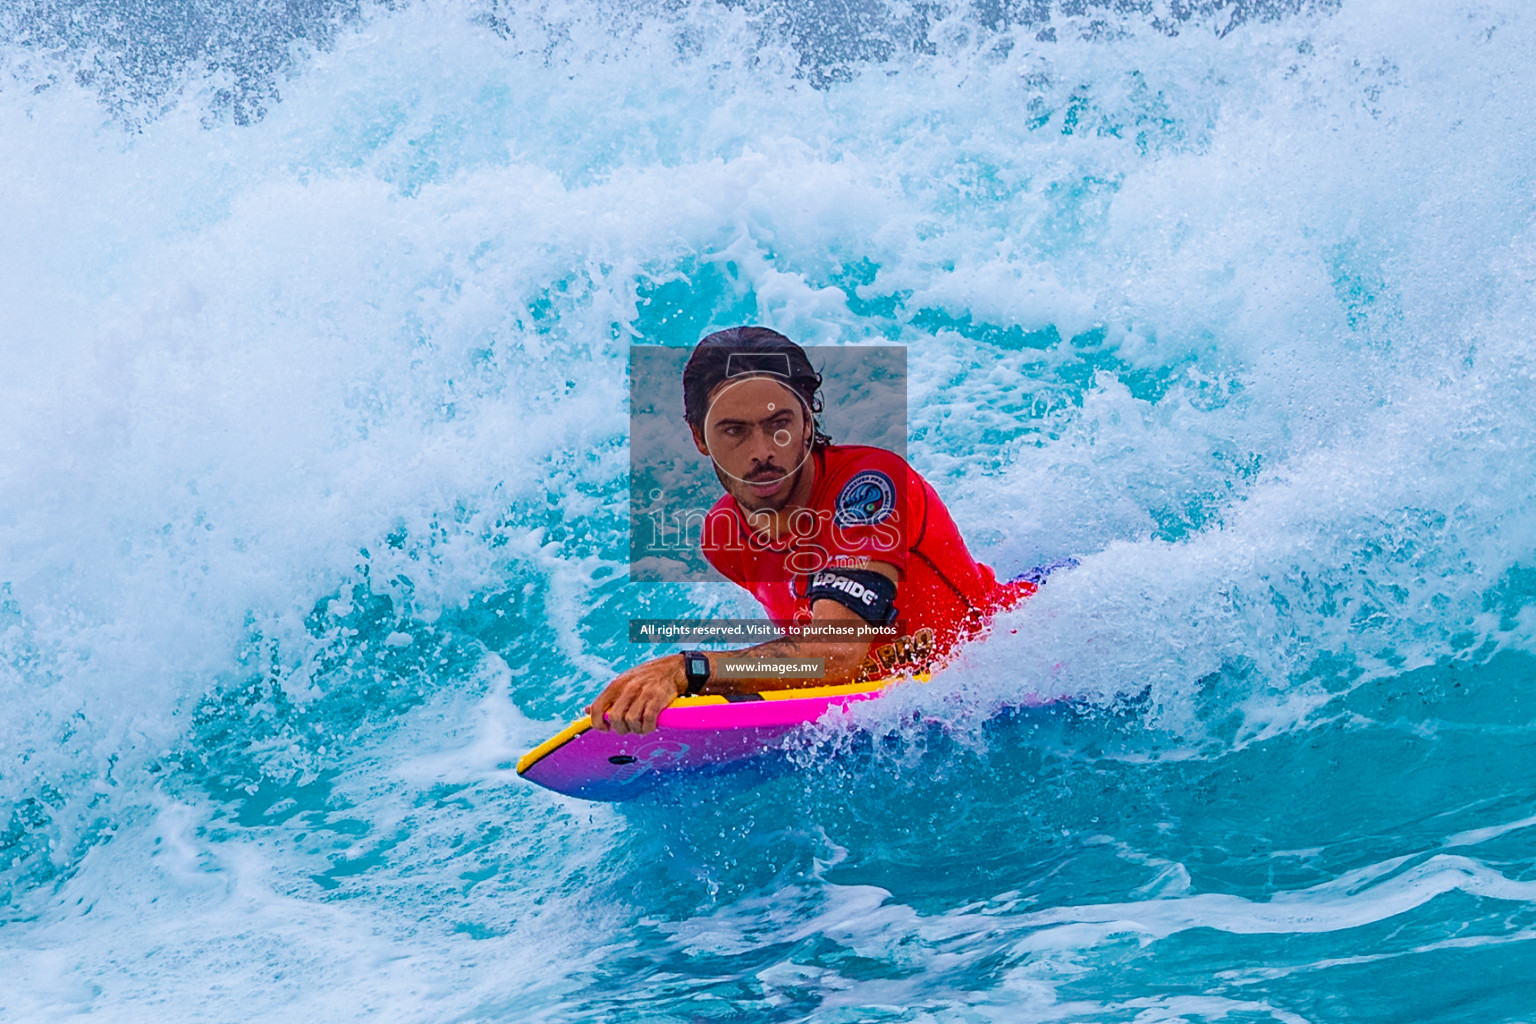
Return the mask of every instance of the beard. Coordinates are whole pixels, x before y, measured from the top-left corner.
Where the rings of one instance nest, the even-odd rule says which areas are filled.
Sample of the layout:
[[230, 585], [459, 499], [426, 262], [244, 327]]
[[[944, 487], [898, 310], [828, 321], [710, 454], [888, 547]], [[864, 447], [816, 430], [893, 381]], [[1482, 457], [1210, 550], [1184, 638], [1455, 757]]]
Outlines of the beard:
[[781, 479], [785, 482], [777, 493], [767, 496], [759, 496], [750, 489], [751, 480], [743, 480], [730, 477], [721, 470], [718, 465], [714, 466], [715, 473], [723, 487], [743, 509], [749, 512], [778, 512], [786, 506], [797, 489], [807, 465], [803, 462], [792, 472], [774, 470], [762, 474], [757, 483], [770, 482]]

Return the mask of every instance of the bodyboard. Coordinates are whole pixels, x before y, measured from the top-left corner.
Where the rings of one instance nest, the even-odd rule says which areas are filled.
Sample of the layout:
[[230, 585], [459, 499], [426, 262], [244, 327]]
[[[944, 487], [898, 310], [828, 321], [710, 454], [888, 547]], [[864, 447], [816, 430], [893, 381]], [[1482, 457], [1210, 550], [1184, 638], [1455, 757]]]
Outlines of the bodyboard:
[[591, 800], [620, 801], [636, 797], [670, 780], [721, 773], [782, 752], [784, 739], [794, 730], [821, 717], [829, 710], [879, 696], [895, 679], [828, 686], [772, 690], [738, 695], [678, 697], [658, 715], [657, 728], [650, 733], [624, 735], [592, 729], [589, 717], [583, 716], [523, 756], [517, 764], [517, 772], [529, 781], [560, 793]]

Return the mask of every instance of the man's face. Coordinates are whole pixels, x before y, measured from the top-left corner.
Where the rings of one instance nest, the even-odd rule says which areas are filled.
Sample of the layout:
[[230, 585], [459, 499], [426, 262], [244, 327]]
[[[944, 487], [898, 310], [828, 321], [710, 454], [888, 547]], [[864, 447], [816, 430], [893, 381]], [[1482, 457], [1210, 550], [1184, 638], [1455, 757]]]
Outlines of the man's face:
[[798, 395], [776, 377], [733, 377], [714, 388], [702, 432], [695, 430], [695, 440], [701, 451], [711, 456], [718, 479], [743, 508], [750, 511], [776, 511], [787, 505], [811, 448], [812, 427], [809, 412]]

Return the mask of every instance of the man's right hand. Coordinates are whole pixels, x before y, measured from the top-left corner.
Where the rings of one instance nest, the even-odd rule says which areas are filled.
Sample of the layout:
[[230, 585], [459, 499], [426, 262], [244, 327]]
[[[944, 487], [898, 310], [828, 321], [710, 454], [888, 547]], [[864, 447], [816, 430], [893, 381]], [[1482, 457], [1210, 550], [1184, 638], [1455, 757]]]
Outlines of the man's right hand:
[[682, 654], [673, 654], [642, 664], [619, 675], [602, 692], [587, 709], [593, 728], [602, 731], [611, 730], [618, 734], [647, 733], [655, 729], [657, 717], [673, 700], [685, 692], [687, 684]]

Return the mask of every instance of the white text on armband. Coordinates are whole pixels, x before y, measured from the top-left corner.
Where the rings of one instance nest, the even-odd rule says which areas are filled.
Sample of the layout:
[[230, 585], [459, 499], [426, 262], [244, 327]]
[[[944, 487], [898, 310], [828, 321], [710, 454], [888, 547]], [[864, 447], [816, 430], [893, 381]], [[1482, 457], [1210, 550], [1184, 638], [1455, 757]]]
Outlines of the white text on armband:
[[893, 605], [898, 585], [881, 574], [871, 570], [818, 571], [812, 578], [806, 592], [806, 598], [811, 602], [821, 599], [829, 599], [844, 605], [868, 621], [879, 623], [891, 621], [895, 613]]
[[822, 588], [830, 588], [839, 590], [867, 605], [873, 605], [878, 598], [877, 594], [857, 581], [836, 573], [823, 573], [815, 575], [812, 586]]

